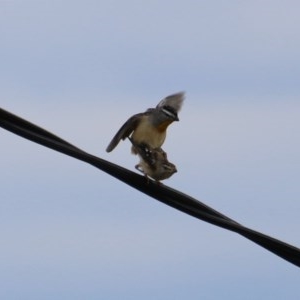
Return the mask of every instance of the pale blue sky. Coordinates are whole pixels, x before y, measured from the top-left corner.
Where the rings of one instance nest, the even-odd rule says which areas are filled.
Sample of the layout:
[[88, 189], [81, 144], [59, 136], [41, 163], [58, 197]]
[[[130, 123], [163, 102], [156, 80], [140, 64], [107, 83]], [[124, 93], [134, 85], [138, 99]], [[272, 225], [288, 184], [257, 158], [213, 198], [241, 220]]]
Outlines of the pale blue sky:
[[[164, 148], [179, 170], [166, 184], [193, 196], [245, 225], [300, 247], [299, 227], [300, 197], [299, 179], [300, 145], [299, 139], [300, 123], [300, 25], [298, 1], [147, 1], [35, 1], [1, 0], [0, 5], [0, 106], [49, 130], [85, 150], [134, 170], [137, 159], [130, 154], [128, 141], [122, 142], [110, 155], [105, 152], [107, 144], [123, 122], [131, 115], [156, 105], [159, 100], [168, 94], [185, 90], [187, 97], [180, 115], [180, 122], [171, 126]], [[240, 236], [189, 217], [153, 200], [90, 166], [1, 130], [0, 255], [0, 299], [200, 299], [299, 299], [299, 269]]]

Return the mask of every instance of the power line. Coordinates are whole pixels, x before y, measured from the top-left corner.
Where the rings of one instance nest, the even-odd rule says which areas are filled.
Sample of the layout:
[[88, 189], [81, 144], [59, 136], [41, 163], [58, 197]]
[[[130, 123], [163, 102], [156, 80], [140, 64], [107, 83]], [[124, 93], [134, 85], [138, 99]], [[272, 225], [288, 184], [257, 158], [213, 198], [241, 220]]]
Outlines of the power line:
[[181, 192], [164, 185], [160, 185], [153, 181], [147, 181], [145, 177], [131, 171], [122, 167], [90, 154], [78, 148], [57, 136], [1, 108], [0, 109], [0, 126], [5, 129], [27, 139], [72, 157], [92, 165], [129, 185], [134, 188], [161, 202], [192, 216], [199, 219], [220, 227], [237, 233], [243, 236], [273, 253], [295, 265], [300, 267], [300, 249], [274, 238], [259, 232], [243, 226], [235, 221], [197, 200]]

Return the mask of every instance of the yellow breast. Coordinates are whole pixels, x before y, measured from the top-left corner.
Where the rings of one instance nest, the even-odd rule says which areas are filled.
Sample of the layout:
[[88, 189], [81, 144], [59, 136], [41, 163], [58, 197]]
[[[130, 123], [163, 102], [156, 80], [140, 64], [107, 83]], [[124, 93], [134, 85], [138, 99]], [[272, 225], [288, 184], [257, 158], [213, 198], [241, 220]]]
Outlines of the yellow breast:
[[157, 128], [158, 131], [162, 132], [166, 131], [167, 127], [174, 121], [168, 120], [160, 124]]
[[135, 130], [132, 135], [132, 139], [138, 144], [142, 143], [146, 143], [148, 145], [152, 148], [157, 148], [161, 147], [164, 141], [166, 136], [166, 132], [165, 130], [169, 124], [167, 125], [164, 124], [158, 127], [154, 127], [150, 122], [149, 124], [148, 118], [143, 118]]

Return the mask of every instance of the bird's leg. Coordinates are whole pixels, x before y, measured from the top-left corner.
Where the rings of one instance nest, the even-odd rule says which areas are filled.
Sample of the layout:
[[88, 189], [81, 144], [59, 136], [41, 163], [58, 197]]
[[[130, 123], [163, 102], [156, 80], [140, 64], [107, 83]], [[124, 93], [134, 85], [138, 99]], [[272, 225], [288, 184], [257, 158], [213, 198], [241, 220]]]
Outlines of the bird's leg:
[[139, 154], [139, 155], [150, 167], [154, 167], [154, 166], [156, 162], [155, 154], [152, 150], [150, 146], [145, 143], [144, 142], [139, 144], [135, 143], [131, 137], [128, 137], [128, 138], [132, 144], [135, 153]]

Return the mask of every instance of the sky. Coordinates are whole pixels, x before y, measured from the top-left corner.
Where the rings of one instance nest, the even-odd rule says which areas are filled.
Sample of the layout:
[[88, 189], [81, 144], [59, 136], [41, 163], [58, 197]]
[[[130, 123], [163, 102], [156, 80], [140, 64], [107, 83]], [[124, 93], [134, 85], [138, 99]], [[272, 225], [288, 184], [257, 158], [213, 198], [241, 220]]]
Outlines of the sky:
[[[185, 90], [186, 98], [178, 121], [169, 127], [167, 139], [163, 147], [178, 170], [165, 184], [192, 196], [244, 225], [299, 247], [300, 207], [299, 167], [300, 157], [299, 131], [300, 127], [300, 25], [298, 1], [169, 1], [136, 1], [0, 0], [0, 106], [48, 130], [88, 152], [133, 170], [137, 160], [130, 152], [130, 142], [124, 141], [111, 153], [106, 153], [105, 148], [121, 125], [132, 115], [155, 106], [164, 96]], [[0, 297], [7, 300], [20, 299], [147, 299], [296, 299], [299, 295], [299, 269], [241, 236], [190, 217], [136, 191], [106, 174], [84, 163], [31, 142], [1, 129], [0, 210]]]

